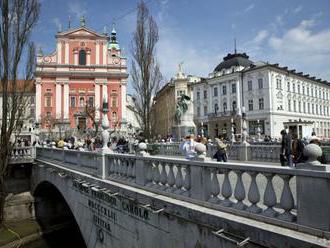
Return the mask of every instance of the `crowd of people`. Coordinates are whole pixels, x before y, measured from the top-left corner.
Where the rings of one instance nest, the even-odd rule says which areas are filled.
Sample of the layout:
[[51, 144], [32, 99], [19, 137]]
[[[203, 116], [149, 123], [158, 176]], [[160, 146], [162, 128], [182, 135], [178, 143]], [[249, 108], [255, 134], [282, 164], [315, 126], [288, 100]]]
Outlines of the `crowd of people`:
[[223, 136], [218, 137], [220, 138], [215, 138], [214, 143], [213, 143], [211, 139], [208, 139], [199, 135], [195, 138], [195, 137], [192, 133], [191, 135], [187, 135], [183, 141], [181, 143], [179, 148], [188, 160], [189, 159], [195, 158], [197, 154], [196, 147], [197, 143], [200, 143], [206, 146], [207, 150], [209, 145], [216, 145], [217, 149], [216, 153], [214, 154], [213, 158], [220, 162], [220, 161], [227, 162], [228, 158], [227, 151], [228, 145], [225, 140]]
[[[315, 132], [312, 132], [312, 135], [308, 138], [299, 139], [296, 133], [287, 132], [286, 130], [282, 130], [281, 133], [282, 138], [275, 141], [280, 142], [281, 146], [281, 151], [279, 155], [279, 160], [282, 166], [288, 166], [292, 167], [300, 163], [304, 163], [307, 159], [304, 155], [304, 149], [306, 145], [311, 144], [315, 144], [321, 146], [321, 139], [316, 136]], [[205, 145], [207, 149], [210, 144], [216, 147], [214, 154], [212, 154], [214, 159], [219, 162], [228, 162], [228, 151], [231, 143], [222, 136], [217, 137], [213, 141], [204, 137], [191, 135], [187, 135], [180, 145], [179, 150], [184, 154], [187, 159], [192, 159], [196, 157], [197, 153], [195, 148], [197, 143], [201, 143]], [[322, 164], [326, 164], [327, 162], [324, 154], [318, 159]], [[264, 141], [271, 142], [271, 141], [276, 142], [270, 137], [266, 136]]]
[[[280, 142], [281, 146], [281, 152], [280, 150], [279, 160], [282, 166], [288, 166], [292, 167], [297, 164], [305, 162], [307, 158], [304, 155], [304, 149], [307, 144], [316, 144], [321, 146], [321, 139], [316, 136], [315, 132], [308, 138], [299, 139], [296, 133], [287, 132], [285, 129], [280, 132], [282, 138], [278, 140], [274, 140], [269, 136], [265, 136], [264, 141], [267, 142]], [[212, 146], [217, 147], [212, 155], [215, 160], [219, 162], [228, 162], [228, 150], [231, 146], [231, 141], [222, 136], [217, 137], [213, 140], [203, 137], [199, 135], [195, 136], [192, 134], [186, 136], [181, 142], [179, 148], [187, 159], [192, 159], [197, 156], [196, 145], [200, 143], [206, 146], [206, 150]], [[49, 138], [43, 141], [35, 141], [32, 145], [38, 145], [48, 147], [53, 147], [65, 149], [73, 149], [81, 151], [99, 151], [103, 146], [101, 137], [94, 137], [78, 138], [72, 136], [72, 137], [54, 140]], [[129, 141], [123, 137], [112, 137], [107, 146], [112, 150], [119, 153], [128, 153], [133, 151], [140, 142], [148, 142], [139, 136], [134, 138]], [[26, 147], [31, 145], [27, 139], [17, 141], [17, 147]], [[173, 140], [172, 136], [167, 136], [166, 138], [159, 141], [163, 142], [172, 142]], [[327, 163], [324, 155], [318, 159], [323, 164]]]
[[[102, 139], [100, 137], [92, 138], [93, 137], [79, 138], [73, 136], [69, 138], [51, 139], [47, 139], [43, 141], [39, 141], [34, 143], [33, 145], [38, 145], [47, 147], [62, 148], [66, 150], [71, 149], [71, 150], [88, 151], [97, 151], [103, 147]], [[123, 137], [118, 138], [114, 137], [106, 144], [109, 148], [120, 153], [129, 153], [129, 144], [127, 140]]]
[[[321, 138], [317, 137], [315, 132], [312, 132], [311, 136], [308, 138], [299, 139], [297, 134], [295, 133], [287, 132], [286, 130], [282, 130], [281, 133], [282, 138], [281, 143], [281, 145], [280, 162], [282, 166], [287, 166], [292, 167], [300, 163], [304, 163], [307, 159], [304, 155], [304, 149], [307, 144], [315, 144], [319, 146], [321, 146]], [[318, 161], [323, 164], [327, 163], [324, 153], [322, 156], [318, 158]]]

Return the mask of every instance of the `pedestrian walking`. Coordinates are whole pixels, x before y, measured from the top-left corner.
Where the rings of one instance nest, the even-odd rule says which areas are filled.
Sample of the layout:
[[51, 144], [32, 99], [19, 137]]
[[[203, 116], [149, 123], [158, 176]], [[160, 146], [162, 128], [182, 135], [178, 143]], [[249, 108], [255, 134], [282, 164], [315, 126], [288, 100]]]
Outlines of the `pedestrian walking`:
[[197, 153], [196, 153], [195, 149], [196, 143], [194, 140], [194, 135], [188, 135], [184, 138], [186, 139], [180, 144], [180, 149], [184, 154], [186, 159], [191, 159], [195, 157]]
[[293, 162], [295, 165], [299, 163], [303, 163], [305, 160], [303, 153], [305, 145], [301, 139], [299, 139], [297, 134], [293, 134], [292, 137], [293, 138], [292, 145], [292, 152]]
[[227, 144], [225, 144], [223, 137], [219, 137], [221, 138], [215, 138], [215, 142], [217, 149], [216, 153], [214, 154], [213, 158], [217, 159], [218, 162], [226, 162], [228, 161], [227, 148]]
[[282, 130], [280, 134], [282, 135], [281, 149], [280, 160], [282, 166], [285, 166], [286, 164], [291, 167], [293, 165], [292, 158], [292, 138], [291, 134], [286, 132], [286, 130]]

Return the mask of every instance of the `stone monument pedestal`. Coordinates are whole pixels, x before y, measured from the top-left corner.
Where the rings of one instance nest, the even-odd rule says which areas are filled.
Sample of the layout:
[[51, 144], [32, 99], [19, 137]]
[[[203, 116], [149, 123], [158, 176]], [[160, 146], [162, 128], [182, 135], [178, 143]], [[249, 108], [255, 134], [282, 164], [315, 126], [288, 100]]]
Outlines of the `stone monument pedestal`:
[[180, 125], [176, 125], [172, 126], [172, 133], [174, 138], [179, 141], [181, 138], [191, 134], [195, 134], [195, 125], [184, 125], [178, 124]]

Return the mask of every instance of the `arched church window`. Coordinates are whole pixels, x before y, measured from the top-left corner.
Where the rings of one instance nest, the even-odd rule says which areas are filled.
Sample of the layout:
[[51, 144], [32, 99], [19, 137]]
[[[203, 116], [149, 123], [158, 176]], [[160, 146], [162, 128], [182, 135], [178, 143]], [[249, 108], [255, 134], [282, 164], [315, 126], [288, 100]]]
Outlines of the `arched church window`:
[[86, 51], [84, 50], [80, 50], [79, 53], [79, 65], [86, 65]]
[[84, 100], [85, 102], [84, 97], [80, 97], [79, 102], [80, 107], [84, 107]]
[[223, 104], [223, 112], [226, 112], [227, 110], [227, 103], [225, 101]]

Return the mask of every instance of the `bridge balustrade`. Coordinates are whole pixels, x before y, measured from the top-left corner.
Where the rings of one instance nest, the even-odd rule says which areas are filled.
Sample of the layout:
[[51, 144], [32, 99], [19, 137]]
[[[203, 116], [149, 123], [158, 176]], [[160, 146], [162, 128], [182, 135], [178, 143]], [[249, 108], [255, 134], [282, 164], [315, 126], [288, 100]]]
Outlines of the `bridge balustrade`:
[[11, 151], [10, 158], [10, 164], [27, 163], [32, 163], [35, 157], [35, 147], [30, 146], [28, 147], [16, 147]]
[[[327, 186], [330, 180], [330, 173], [326, 171], [310, 170], [303, 167], [299, 169], [269, 165], [256, 165], [237, 163], [219, 163], [212, 161], [201, 161], [143, 155], [109, 154], [102, 154], [94, 152], [88, 152], [47, 148], [37, 148], [37, 161], [58, 162], [61, 166], [94, 175], [103, 179], [111, 180], [141, 188], [149, 191], [188, 201], [218, 210], [235, 214], [294, 229], [300, 229], [303, 225], [303, 230], [308, 232], [317, 229], [324, 231], [330, 231], [330, 224], [320, 224], [328, 215], [314, 221], [319, 215], [316, 211], [320, 211], [324, 214], [329, 214], [327, 209], [328, 205], [321, 206], [315, 201], [317, 193], [330, 191]], [[261, 155], [253, 155], [265, 159], [272, 159], [272, 157], [265, 157], [265, 152], [257, 150]], [[315, 192], [315, 195], [305, 195], [309, 192]], [[267, 153], [277, 153], [276, 151]]]

